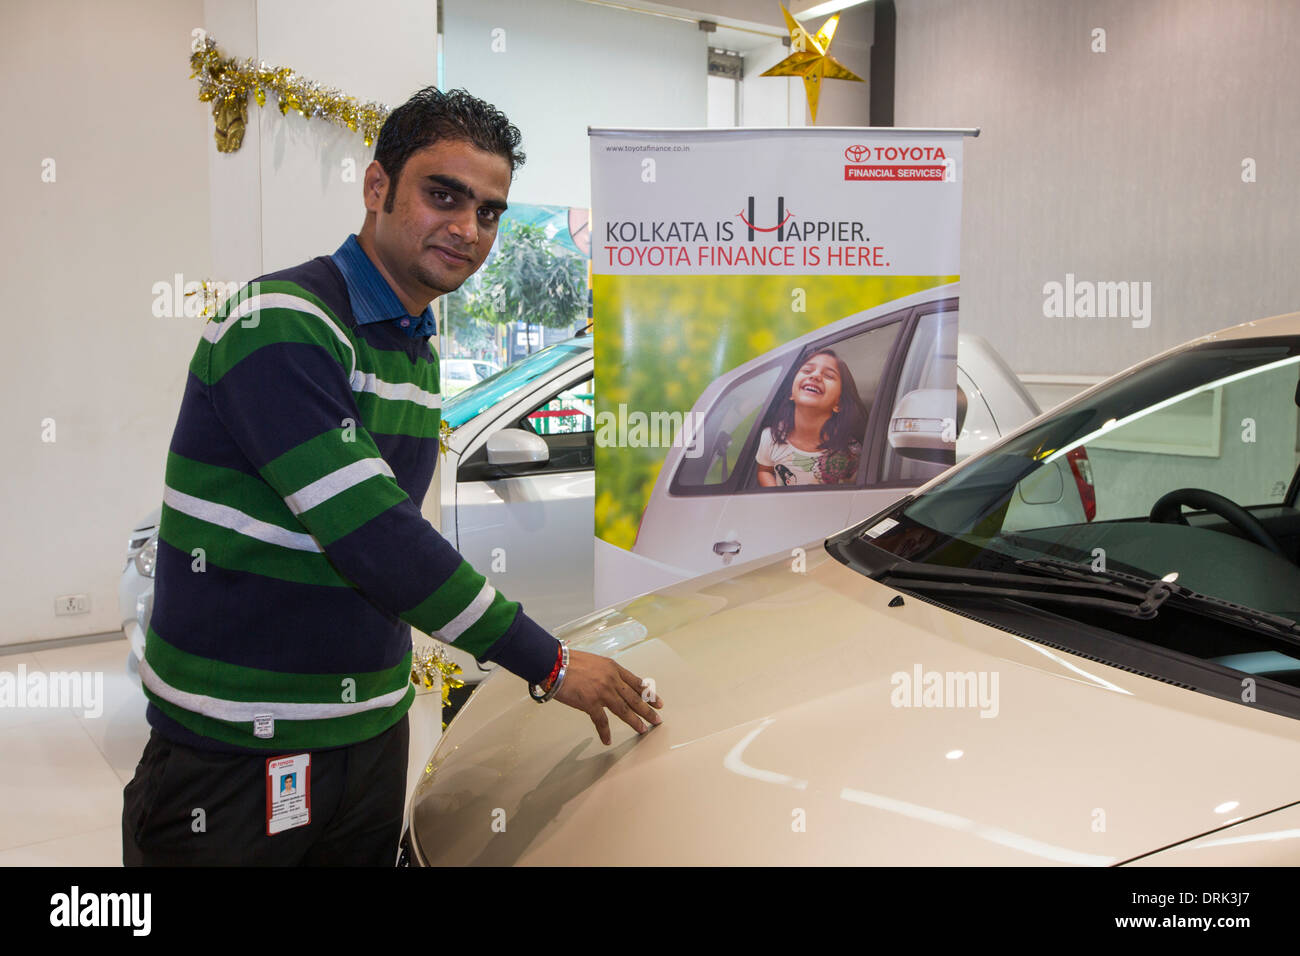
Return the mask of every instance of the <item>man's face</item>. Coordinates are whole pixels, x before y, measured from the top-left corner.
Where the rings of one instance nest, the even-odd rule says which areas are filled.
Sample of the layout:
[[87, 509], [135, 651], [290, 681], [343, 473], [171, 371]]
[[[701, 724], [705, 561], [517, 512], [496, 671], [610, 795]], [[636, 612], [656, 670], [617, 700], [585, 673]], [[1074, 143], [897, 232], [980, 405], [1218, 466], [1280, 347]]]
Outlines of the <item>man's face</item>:
[[428, 298], [454, 291], [483, 264], [496, 236], [500, 214], [504, 210], [512, 173], [507, 158], [458, 140], [443, 140], [411, 154], [399, 175], [390, 213], [383, 209], [392, 182], [375, 162], [367, 172], [365, 198], [367, 210], [375, 214], [374, 246], [387, 274], [413, 299]]

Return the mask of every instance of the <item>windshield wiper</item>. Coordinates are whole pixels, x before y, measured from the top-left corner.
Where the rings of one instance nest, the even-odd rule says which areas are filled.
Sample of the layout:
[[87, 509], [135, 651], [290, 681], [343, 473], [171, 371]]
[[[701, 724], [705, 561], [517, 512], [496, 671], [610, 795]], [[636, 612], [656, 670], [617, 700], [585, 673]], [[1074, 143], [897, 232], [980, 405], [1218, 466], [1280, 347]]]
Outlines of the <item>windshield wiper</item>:
[[1034, 573], [1007, 572], [914, 563], [892, 565], [875, 578], [902, 590], [982, 597], [1004, 597], [1104, 610], [1141, 620], [1154, 619], [1165, 602], [1172, 601], [1178, 608], [1273, 634], [1294, 645], [1300, 647], [1300, 624], [1288, 618], [1205, 595], [1169, 581], [1145, 578], [1115, 570], [1093, 572], [1083, 566], [1048, 558], [1014, 560], [1015, 565]]
[[875, 577], [899, 589], [959, 595], [1020, 598], [1109, 611], [1144, 620], [1154, 618], [1160, 605], [1170, 596], [1162, 581], [1146, 587], [1116, 583], [1082, 573], [1061, 573], [1054, 567], [1035, 568], [1035, 562], [1016, 561], [1016, 565], [1028, 567], [1040, 573], [1019, 573], [916, 563], [896, 564]]
[[1170, 600], [1181, 609], [1198, 612], [1208, 616], [1234, 623], [1244, 623], [1258, 629], [1269, 631], [1300, 646], [1300, 624], [1290, 618], [1210, 596], [1168, 581], [1146, 578], [1115, 570], [1092, 572], [1070, 563], [1049, 558], [1018, 560], [1017, 565], [1048, 574], [1060, 575], [1062, 583], [1100, 576], [1153, 590], [1158, 588], [1167, 592], [1159, 603]]

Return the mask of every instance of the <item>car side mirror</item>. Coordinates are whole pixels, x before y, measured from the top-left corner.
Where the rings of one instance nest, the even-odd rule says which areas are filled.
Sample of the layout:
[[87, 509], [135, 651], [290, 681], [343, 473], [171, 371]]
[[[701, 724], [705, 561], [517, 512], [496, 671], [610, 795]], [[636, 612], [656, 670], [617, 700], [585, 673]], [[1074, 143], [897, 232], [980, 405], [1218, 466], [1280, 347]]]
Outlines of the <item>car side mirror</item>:
[[487, 462], [494, 466], [510, 466], [544, 464], [549, 460], [549, 448], [546, 443], [540, 436], [522, 429], [513, 427], [501, 429], [489, 436], [486, 443]]
[[890, 415], [888, 438], [890, 446], [902, 457], [933, 463], [952, 464], [955, 460], [957, 429], [956, 417], [958, 397], [955, 389], [918, 389], [907, 393], [899, 399]]

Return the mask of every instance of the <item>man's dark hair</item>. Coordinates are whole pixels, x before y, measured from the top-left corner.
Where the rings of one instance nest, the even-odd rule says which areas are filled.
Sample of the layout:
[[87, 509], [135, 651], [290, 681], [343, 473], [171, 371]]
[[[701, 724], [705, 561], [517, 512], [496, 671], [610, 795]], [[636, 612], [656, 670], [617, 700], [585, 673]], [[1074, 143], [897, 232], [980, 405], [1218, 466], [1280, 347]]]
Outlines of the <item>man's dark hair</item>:
[[386, 213], [392, 211], [398, 178], [410, 154], [445, 139], [462, 141], [482, 150], [503, 156], [510, 163], [512, 175], [525, 162], [525, 154], [518, 148], [522, 139], [520, 131], [495, 107], [461, 89], [444, 92], [431, 85], [419, 91], [390, 114], [381, 129], [377, 140], [375, 157], [391, 180], [383, 206]]

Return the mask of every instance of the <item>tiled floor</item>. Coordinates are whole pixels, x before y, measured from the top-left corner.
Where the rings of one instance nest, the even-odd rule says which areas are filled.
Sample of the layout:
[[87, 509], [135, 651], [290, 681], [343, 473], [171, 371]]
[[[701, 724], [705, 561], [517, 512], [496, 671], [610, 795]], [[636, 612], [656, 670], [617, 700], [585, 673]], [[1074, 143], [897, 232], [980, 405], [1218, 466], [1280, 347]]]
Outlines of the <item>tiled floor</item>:
[[[0, 706], [0, 866], [118, 866], [121, 862], [122, 787], [131, 779], [149, 733], [138, 676], [127, 666], [128, 644], [121, 636], [101, 642], [0, 656], [0, 671], [77, 671], [103, 674], [102, 713], [95, 717], [80, 710]], [[411, 712], [411, 757], [407, 781], [413, 784], [438, 737], [439, 708], [437, 694], [421, 694]]]

